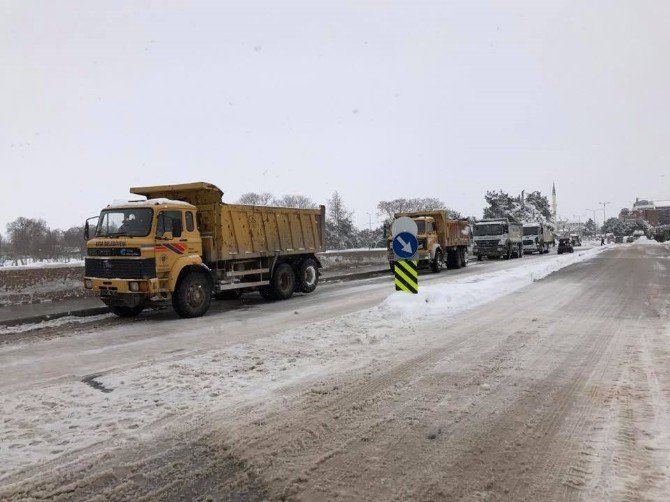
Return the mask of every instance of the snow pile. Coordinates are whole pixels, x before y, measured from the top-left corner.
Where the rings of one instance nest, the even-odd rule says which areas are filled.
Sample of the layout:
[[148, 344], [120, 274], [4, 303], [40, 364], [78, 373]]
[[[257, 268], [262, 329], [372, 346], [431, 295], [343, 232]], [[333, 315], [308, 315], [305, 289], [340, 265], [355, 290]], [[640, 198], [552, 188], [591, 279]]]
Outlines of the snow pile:
[[33, 269], [52, 268], [79, 267], [84, 266], [84, 259], [73, 259], [69, 261], [48, 260], [38, 261], [28, 260], [27, 264], [14, 264], [14, 262], [8, 260], [4, 262], [4, 265], [0, 265], [0, 271], [5, 270]]
[[0, 324], [0, 336], [23, 333], [37, 329], [52, 328], [62, 326], [69, 324], [77, 324], [94, 322], [112, 317], [115, 315], [110, 313], [91, 316], [86, 316], [82, 317], [74, 316], [66, 316], [51, 320], [47, 320], [36, 323], [21, 324], [14, 326], [8, 326]]
[[635, 242], [635, 244], [645, 245], [646, 246], [651, 245], [655, 245], [662, 246], [663, 244], [653, 239], [650, 239], [646, 236], [640, 236]]
[[403, 317], [449, 316], [494, 300], [524, 287], [556, 271], [568, 266], [592, 258], [610, 246], [603, 246], [571, 254], [558, 255], [535, 261], [530, 265], [497, 271], [492, 273], [465, 277], [457, 281], [422, 287], [419, 280], [419, 294], [413, 295], [402, 292], [397, 292], [388, 297], [379, 308], [386, 311], [398, 313]]

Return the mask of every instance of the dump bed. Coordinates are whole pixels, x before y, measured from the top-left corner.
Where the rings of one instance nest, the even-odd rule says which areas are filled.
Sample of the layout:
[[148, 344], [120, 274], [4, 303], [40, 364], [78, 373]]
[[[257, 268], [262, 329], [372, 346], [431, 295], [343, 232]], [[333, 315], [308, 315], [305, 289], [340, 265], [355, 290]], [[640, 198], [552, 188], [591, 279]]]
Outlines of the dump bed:
[[421, 211], [398, 213], [394, 215], [397, 218], [405, 216], [413, 219], [424, 217], [430, 217], [435, 220], [436, 230], [440, 246], [445, 249], [456, 246], [468, 246], [470, 242], [469, 222], [465, 219], [450, 219], [446, 210], [434, 210], [432, 211]]
[[315, 209], [304, 209], [228, 204], [221, 202], [223, 192], [212, 184], [199, 182], [187, 184], [132, 188], [130, 192], [152, 198], [162, 197], [189, 202], [198, 208], [198, 228], [202, 236], [204, 261], [209, 263], [234, 259], [252, 258], [316, 253], [325, 251], [325, 206]]

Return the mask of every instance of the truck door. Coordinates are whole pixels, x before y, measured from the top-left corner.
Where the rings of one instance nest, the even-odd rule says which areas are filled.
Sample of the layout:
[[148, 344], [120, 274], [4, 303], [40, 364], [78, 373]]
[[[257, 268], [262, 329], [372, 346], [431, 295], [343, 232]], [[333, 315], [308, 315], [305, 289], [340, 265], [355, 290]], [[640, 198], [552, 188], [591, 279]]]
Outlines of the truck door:
[[159, 212], [157, 223], [155, 252], [156, 250], [156, 266], [158, 275], [169, 273], [178, 258], [183, 255], [188, 246], [182, 241], [183, 237], [183, 212], [179, 210], [168, 210]]

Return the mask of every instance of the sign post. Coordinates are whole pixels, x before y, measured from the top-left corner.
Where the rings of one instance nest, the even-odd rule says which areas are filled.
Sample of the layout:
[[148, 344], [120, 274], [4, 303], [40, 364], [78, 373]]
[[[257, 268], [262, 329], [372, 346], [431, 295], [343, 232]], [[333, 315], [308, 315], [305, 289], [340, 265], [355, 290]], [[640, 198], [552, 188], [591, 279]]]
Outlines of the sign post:
[[395, 258], [394, 263], [394, 277], [395, 287], [397, 291], [403, 291], [414, 294], [418, 294], [418, 262], [416, 258], [418, 247], [417, 233], [418, 229], [416, 223], [410, 218], [406, 217], [402, 217], [395, 220], [391, 228], [393, 237], [392, 246]]

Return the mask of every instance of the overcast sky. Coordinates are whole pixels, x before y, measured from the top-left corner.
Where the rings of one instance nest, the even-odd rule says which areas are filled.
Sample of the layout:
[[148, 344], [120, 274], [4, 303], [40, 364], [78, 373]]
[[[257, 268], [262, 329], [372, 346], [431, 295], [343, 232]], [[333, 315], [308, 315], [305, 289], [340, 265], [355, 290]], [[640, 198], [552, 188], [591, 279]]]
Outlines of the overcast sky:
[[243, 192], [301, 193], [322, 204], [337, 189], [354, 212], [356, 225], [365, 226], [378, 201], [401, 197], [438, 197], [463, 214], [481, 216], [486, 189], [500, 189], [517, 194], [523, 189], [550, 193], [552, 181], [556, 181], [561, 216], [584, 215], [600, 201], [610, 201], [609, 216], [639, 197], [670, 199], [670, 57], [670, 2], [613, 1], [533, 2], [179, 2], [1, 1], [0, 7], [0, 231], [17, 216], [40, 217], [56, 228], [79, 224], [112, 200], [128, 198], [128, 186], [205, 180], [223, 188], [225, 201], [234, 202]]

